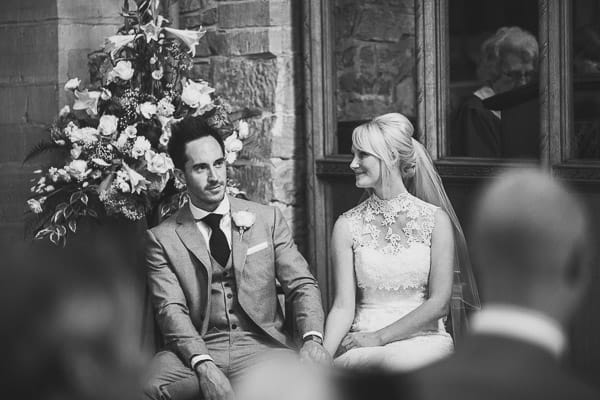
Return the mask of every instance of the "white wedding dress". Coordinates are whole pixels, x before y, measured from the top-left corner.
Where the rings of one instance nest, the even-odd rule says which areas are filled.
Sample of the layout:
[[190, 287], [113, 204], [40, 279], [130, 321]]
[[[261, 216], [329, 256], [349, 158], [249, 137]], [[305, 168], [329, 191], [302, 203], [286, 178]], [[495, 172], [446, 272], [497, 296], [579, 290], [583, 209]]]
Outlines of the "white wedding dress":
[[[434, 226], [434, 214], [438, 208], [406, 193], [389, 200], [382, 200], [373, 195], [356, 207], [343, 214], [343, 218], [347, 218], [352, 229], [354, 259], [357, 288], [357, 301], [354, 321], [350, 332], [373, 332], [391, 324], [421, 305], [427, 299], [431, 254], [431, 239]], [[396, 371], [406, 371], [418, 368], [449, 355], [453, 350], [453, 342], [441, 319], [431, 326], [406, 339], [396, 341], [380, 347], [366, 347], [350, 349], [335, 360], [336, 365], [347, 367], [376, 367]]]

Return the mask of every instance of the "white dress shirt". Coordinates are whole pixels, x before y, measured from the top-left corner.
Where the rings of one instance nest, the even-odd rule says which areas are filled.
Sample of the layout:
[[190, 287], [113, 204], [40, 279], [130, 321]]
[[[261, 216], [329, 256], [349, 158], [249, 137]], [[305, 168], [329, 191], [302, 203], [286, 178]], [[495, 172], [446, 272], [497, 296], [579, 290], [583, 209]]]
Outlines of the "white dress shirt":
[[535, 310], [504, 304], [492, 304], [482, 307], [482, 310], [472, 316], [470, 329], [474, 333], [499, 335], [526, 342], [541, 347], [545, 349], [558, 358], [564, 353], [566, 345], [566, 336], [562, 327], [557, 321], [546, 315]]
[[211, 213], [223, 215], [219, 225], [227, 239], [230, 250], [232, 238], [231, 227], [230, 204], [227, 196], [226, 196], [215, 210], [211, 212], [202, 209], [195, 206], [190, 202], [189, 203], [190, 209], [193, 216], [196, 220], [196, 224], [201, 233], [204, 237], [207, 249], [210, 249], [209, 245], [209, 241], [212, 231], [206, 222], [200, 220]]

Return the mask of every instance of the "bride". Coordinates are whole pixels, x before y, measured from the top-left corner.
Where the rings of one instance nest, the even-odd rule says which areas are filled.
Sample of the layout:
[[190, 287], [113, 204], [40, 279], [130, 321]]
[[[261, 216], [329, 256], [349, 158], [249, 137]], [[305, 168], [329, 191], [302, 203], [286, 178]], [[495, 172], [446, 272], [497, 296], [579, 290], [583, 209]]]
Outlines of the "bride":
[[390, 112], [356, 128], [352, 135], [354, 157], [350, 166], [354, 173], [357, 187], [366, 189], [370, 196], [357, 206], [340, 216], [333, 229], [332, 243], [335, 298], [326, 322], [324, 346], [333, 355], [339, 355], [334, 361], [336, 365], [346, 367], [376, 367], [397, 371], [409, 371], [445, 357], [453, 351], [453, 339], [445, 328], [444, 322], [450, 307], [455, 332], [464, 319], [465, 305], [477, 307], [479, 302], [469, 265], [462, 231], [433, 164], [424, 147], [412, 138], [413, 128], [409, 120], [401, 114]]

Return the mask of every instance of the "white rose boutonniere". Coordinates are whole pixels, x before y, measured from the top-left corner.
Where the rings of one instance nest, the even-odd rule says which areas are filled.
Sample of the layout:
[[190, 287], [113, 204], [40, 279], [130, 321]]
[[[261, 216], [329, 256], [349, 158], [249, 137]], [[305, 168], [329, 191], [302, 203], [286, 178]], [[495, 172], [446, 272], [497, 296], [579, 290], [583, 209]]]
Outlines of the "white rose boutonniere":
[[243, 238], [243, 233], [251, 227], [255, 223], [256, 219], [255, 214], [247, 211], [239, 211], [238, 212], [234, 212], [231, 216], [234, 223], [238, 229], [241, 238]]

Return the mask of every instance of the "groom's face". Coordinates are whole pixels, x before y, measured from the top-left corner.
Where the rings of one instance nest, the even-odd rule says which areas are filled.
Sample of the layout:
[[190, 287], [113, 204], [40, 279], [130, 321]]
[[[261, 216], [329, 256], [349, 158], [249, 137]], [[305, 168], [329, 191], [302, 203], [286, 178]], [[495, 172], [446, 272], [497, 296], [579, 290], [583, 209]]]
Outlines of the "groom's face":
[[216, 209], [225, 196], [226, 180], [226, 163], [222, 149], [217, 140], [210, 136], [206, 136], [192, 141], [186, 144], [185, 154], [186, 158], [185, 168], [183, 174], [190, 198], [193, 204], [198, 207], [208, 211], [212, 211]]

